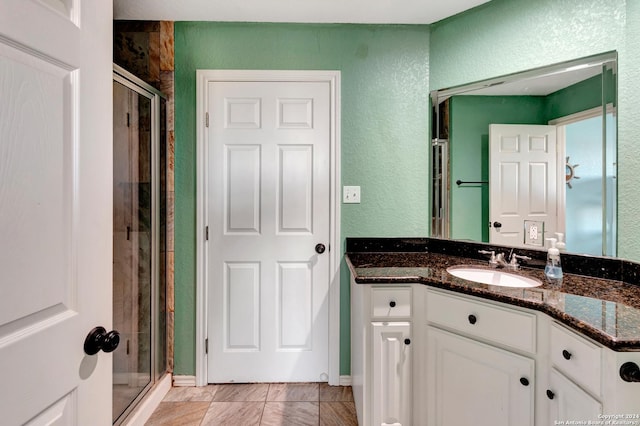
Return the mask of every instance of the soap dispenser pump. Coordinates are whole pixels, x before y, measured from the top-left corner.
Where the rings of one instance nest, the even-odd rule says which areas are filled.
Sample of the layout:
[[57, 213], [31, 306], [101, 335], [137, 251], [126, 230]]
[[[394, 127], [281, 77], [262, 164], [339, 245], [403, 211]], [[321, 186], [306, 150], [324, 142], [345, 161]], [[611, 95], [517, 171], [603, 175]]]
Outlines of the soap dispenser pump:
[[545, 268], [545, 273], [548, 278], [556, 280], [562, 278], [563, 274], [561, 264], [560, 252], [556, 246], [556, 238], [547, 238], [548, 241], [550, 241], [551, 246], [548, 250], [546, 267]]
[[556, 246], [559, 251], [561, 252], [565, 252], [566, 250], [566, 245], [564, 241], [563, 242], [564, 234], [565, 233], [557, 232], [555, 234], [557, 237], [557, 242]]

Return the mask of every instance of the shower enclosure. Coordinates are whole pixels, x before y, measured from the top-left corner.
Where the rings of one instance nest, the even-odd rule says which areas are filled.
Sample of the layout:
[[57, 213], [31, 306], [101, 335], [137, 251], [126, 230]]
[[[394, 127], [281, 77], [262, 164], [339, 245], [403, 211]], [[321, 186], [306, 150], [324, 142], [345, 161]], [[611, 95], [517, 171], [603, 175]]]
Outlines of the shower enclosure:
[[166, 132], [166, 99], [163, 94], [118, 66], [114, 66], [113, 89], [113, 259], [113, 328], [120, 331], [121, 344], [113, 354], [113, 424], [120, 424], [167, 370], [166, 349], [166, 299], [165, 248], [166, 222], [165, 218]]

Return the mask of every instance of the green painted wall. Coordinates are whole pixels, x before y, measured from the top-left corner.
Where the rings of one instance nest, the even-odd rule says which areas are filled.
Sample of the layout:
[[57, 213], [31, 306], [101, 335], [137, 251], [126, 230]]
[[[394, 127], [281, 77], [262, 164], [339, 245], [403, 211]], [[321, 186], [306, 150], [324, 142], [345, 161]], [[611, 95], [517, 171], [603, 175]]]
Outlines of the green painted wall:
[[474, 181], [486, 181], [489, 177], [489, 124], [497, 123], [504, 124], [546, 124], [544, 113], [545, 98], [532, 96], [453, 96], [450, 102], [450, 144], [451, 186], [450, 207], [452, 238], [489, 242], [488, 230], [489, 190], [488, 185], [463, 185], [459, 187], [455, 184], [455, 180]]
[[[175, 267], [175, 370], [176, 374], [195, 374], [195, 219], [196, 69], [295, 69], [340, 70], [342, 82], [341, 163], [343, 185], [361, 185], [362, 204], [342, 206], [341, 234], [343, 238], [350, 236], [423, 236], [428, 234], [428, 91], [429, 27], [423, 26], [261, 24], [237, 23], [176, 22], [175, 27], [176, 158]], [[341, 270], [341, 375], [350, 373], [349, 292], [348, 271], [343, 263]]]
[[[548, 95], [545, 99], [545, 110], [546, 120], [548, 121], [600, 106], [603, 104], [602, 87], [603, 76], [595, 76], [593, 77]], [[609, 82], [611, 82], [611, 75], [606, 77]], [[613, 101], [609, 98], [608, 101]]]

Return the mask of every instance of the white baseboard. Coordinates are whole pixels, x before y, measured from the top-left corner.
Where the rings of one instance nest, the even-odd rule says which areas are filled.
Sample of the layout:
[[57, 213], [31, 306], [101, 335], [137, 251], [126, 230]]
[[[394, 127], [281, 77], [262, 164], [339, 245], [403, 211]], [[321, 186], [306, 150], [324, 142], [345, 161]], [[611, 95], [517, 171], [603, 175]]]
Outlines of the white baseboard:
[[166, 374], [148, 393], [122, 424], [124, 426], [141, 426], [145, 424], [159, 405], [160, 403], [171, 388], [171, 374]]
[[350, 375], [341, 375], [339, 379], [339, 385], [342, 386], [351, 386], [352, 382], [352, 379]]
[[174, 375], [173, 378], [173, 386], [176, 387], [195, 387], [196, 385], [196, 378], [195, 376], [187, 375]]

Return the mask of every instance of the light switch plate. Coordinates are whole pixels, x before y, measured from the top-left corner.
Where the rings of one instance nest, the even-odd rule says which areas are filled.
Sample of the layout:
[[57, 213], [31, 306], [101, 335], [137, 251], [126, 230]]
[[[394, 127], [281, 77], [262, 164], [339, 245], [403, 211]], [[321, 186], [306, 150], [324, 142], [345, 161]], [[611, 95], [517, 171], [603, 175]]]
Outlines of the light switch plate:
[[343, 186], [343, 203], [360, 203], [360, 186]]

